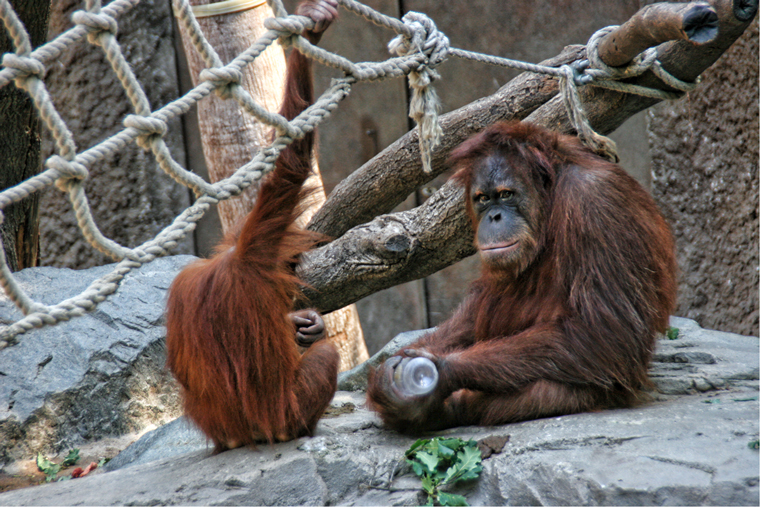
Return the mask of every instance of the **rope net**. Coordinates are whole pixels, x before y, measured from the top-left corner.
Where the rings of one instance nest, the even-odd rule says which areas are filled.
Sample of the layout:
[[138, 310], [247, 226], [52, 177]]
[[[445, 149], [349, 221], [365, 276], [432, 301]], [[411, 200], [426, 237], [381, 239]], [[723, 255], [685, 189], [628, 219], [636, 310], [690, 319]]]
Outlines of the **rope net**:
[[[44, 305], [31, 299], [20, 287], [7, 265], [4, 248], [0, 242], [0, 285], [25, 316], [12, 324], [0, 327], [0, 350], [18, 342], [18, 336], [35, 328], [63, 322], [92, 310], [115, 290], [126, 274], [160, 256], [167, 255], [194, 227], [210, 206], [237, 195], [272, 169], [280, 152], [294, 140], [302, 137], [326, 119], [351, 90], [352, 83], [408, 76], [413, 92], [409, 115], [418, 123], [423, 168], [429, 172], [431, 155], [442, 133], [438, 121], [438, 102], [431, 84], [439, 77], [434, 68], [451, 56], [558, 77], [568, 112], [580, 137], [594, 149], [614, 156], [614, 144], [593, 132], [585, 118], [576, 87], [589, 84], [662, 99], [675, 99], [681, 95], [619, 83], [618, 79], [631, 77], [651, 69], [675, 89], [687, 91], [694, 86], [671, 77], [657, 63], [655, 50], [648, 50], [623, 70], [607, 67], [595, 54], [595, 42], [605, 32], [599, 31], [588, 44], [589, 62], [577, 62], [556, 69], [450, 47], [448, 38], [437, 30], [434, 23], [422, 13], [410, 12], [401, 20], [381, 14], [354, 0], [337, 0], [342, 7], [396, 33], [388, 48], [397, 55], [382, 62], [355, 62], [312, 45], [298, 34], [314, 25], [310, 18], [288, 14], [280, 0], [267, 0], [277, 17], [266, 19], [267, 32], [226, 66], [205, 38], [186, 0], [173, 0], [174, 13], [208, 67], [200, 73], [200, 84], [178, 99], [152, 112], [143, 88], [134, 75], [116, 39], [117, 18], [138, 4], [140, 0], [115, 0], [102, 8], [100, 0], [85, 0], [85, 8], [71, 15], [75, 26], [32, 52], [29, 36], [7, 0], [0, 0], [0, 18], [11, 38], [16, 52], [3, 54], [0, 87], [13, 83], [31, 97], [43, 122], [55, 139], [56, 153], [45, 160], [42, 173], [0, 192], [0, 210], [52, 185], [67, 193], [79, 226], [90, 245], [117, 261], [113, 270], [90, 284], [82, 293], [53, 305]], [[127, 248], [104, 236], [95, 224], [84, 190], [90, 167], [133, 142], [153, 154], [162, 170], [195, 193], [196, 201], [153, 238], [135, 248]], [[247, 112], [276, 130], [275, 140], [227, 178], [212, 184], [182, 167], [172, 157], [164, 140], [168, 121], [188, 112], [192, 106], [213, 92], [238, 102]], [[135, 112], [123, 118], [123, 129], [96, 145], [78, 153], [72, 134], [53, 105], [43, 80], [46, 68], [70, 46], [86, 38], [91, 45], [100, 47], [125, 90]], [[311, 106], [291, 121], [260, 106], [240, 84], [241, 70], [277, 40], [298, 48], [305, 56], [344, 72]]]

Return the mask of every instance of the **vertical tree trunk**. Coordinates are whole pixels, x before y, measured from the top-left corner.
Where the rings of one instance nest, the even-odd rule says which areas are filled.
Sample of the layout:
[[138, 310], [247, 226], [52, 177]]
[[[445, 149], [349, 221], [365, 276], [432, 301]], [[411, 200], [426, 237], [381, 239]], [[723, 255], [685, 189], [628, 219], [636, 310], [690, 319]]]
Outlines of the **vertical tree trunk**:
[[[24, 92], [9, 84], [0, 90], [0, 154], [0, 190], [8, 188], [26, 179], [39, 173], [41, 163], [40, 158], [40, 121], [31, 98]], [[3, 209], [4, 221], [0, 229], [5, 248], [8, 265], [12, 271], [38, 265], [39, 229], [39, 194], [36, 193], [26, 199]], [[11, 0], [12, 6], [26, 27], [34, 48], [46, 42], [50, 8], [50, 0]], [[15, 51], [11, 40], [3, 29], [0, 34], [0, 53]]]
[[[258, 150], [269, 143], [272, 129], [249, 115], [233, 100], [223, 100], [215, 94], [198, 103], [198, 117], [205, 157], [211, 181], [217, 181], [229, 176], [236, 169], [253, 158]], [[207, 39], [217, 52], [222, 62], [227, 63], [254, 43], [266, 30], [263, 21], [274, 15], [267, 3], [242, 12], [199, 18], [198, 22]], [[244, 69], [242, 84], [257, 102], [270, 111], [278, 111], [283, 99], [286, 69], [284, 52], [280, 44], [273, 44]], [[347, 370], [367, 359], [368, 355], [356, 309], [351, 305], [324, 316], [329, 339], [335, 343], [341, 354], [341, 370]], [[256, 188], [250, 187], [242, 196], [219, 203], [219, 213], [224, 233], [235, 229], [252, 207], [256, 194]], [[326, 199], [319, 171], [315, 160], [314, 174], [305, 184], [314, 189], [308, 210], [299, 225], [304, 226]], [[183, 43], [193, 83], [197, 86], [199, 74], [206, 66], [182, 28]], [[212, 3], [208, 0], [195, 0], [190, 3], [197, 6]]]
[[[211, 181], [218, 181], [231, 175], [238, 167], [252, 159], [261, 146], [268, 144], [271, 128], [245, 113], [235, 100], [224, 100], [213, 94], [197, 104], [200, 131], [206, 161]], [[200, 18], [198, 22], [205, 36], [225, 64], [245, 50], [265, 32], [263, 20], [274, 15], [267, 4], [237, 13]], [[278, 111], [283, 98], [286, 68], [283, 48], [278, 44], [273, 44], [250, 64], [244, 68], [242, 84], [258, 103], [270, 111]], [[218, 207], [220, 219], [225, 232], [233, 229], [252, 207], [258, 189], [250, 186], [242, 196], [219, 203]], [[198, 75], [206, 66], [181, 26], [183, 44], [194, 86], [199, 84]], [[194, 0], [190, 4], [201, 5], [212, 3], [208, 0]]]

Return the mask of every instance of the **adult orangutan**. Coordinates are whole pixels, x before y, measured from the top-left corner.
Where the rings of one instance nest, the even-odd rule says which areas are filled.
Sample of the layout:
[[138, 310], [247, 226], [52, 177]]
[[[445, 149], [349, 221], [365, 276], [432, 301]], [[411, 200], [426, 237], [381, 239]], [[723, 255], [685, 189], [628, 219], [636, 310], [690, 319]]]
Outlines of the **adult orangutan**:
[[[272, 175], [262, 183], [255, 207], [246, 218], [240, 233], [227, 238], [220, 244], [214, 257], [191, 264], [178, 275], [170, 289], [166, 315], [168, 366], [181, 384], [185, 413], [214, 443], [218, 451], [260, 441], [284, 441], [311, 433], [335, 393], [339, 358], [334, 345], [321, 340], [324, 327], [320, 316], [314, 311], [290, 312], [299, 285], [292, 268], [299, 254], [312, 246], [313, 238], [292, 228], [298, 214], [303, 184], [310, 172], [314, 138], [311, 133], [282, 151]], [[294, 49], [288, 59], [286, 91], [281, 113], [290, 120], [312, 103], [313, 95], [310, 61]], [[315, 28], [302, 34], [314, 44], [337, 15], [336, 0], [307, 0], [299, 5], [296, 13], [313, 18]], [[310, 347], [301, 357], [295, 343]]]
[[[476, 233], [476, 243], [482, 259], [483, 272], [454, 316], [415, 344], [388, 359], [373, 375], [368, 390], [368, 402], [389, 427], [405, 432], [419, 432], [461, 425], [492, 425], [598, 409], [633, 405], [649, 382], [647, 372], [657, 334], [665, 331], [676, 300], [674, 243], [669, 228], [648, 193], [618, 166], [593, 154], [574, 137], [563, 136], [526, 123], [501, 123], [490, 127], [458, 146], [450, 158], [459, 169], [455, 176], [466, 188], [467, 209]], [[432, 393], [415, 397], [402, 389], [398, 379], [411, 358], [422, 356], [433, 361], [440, 377]]]

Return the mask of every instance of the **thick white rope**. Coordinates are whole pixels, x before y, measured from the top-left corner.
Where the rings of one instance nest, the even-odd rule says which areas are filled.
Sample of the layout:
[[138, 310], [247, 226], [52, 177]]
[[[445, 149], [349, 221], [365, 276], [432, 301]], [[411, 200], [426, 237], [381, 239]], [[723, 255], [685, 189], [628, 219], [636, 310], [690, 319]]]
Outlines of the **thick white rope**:
[[[594, 68], [573, 67], [553, 68], [451, 48], [447, 37], [438, 31], [431, 19], [421, 13], [409, 12], [401, 21], [377, 12], [354, 0], [338, 0], [343, 7], [399, 34], [388, 46], [397, 56], [382, 62], [353, 62], [309, 43], [300, 33], [314, 24], [308, 17], [289, 15], [280, 0], [267, 0], [276, 16], [265, 21], [267, 32], [226, 66], [205, 38], [186, 0], [173, 0], [174, 13], [208, 67], [200, 75], [201, 83], [178, 99], [152, 112], [146, 95], [129, 66], [116, 39], [117, 18], [138, 4], [140, 0], [114, 0], [102, 9], [99, 0], [86, 0], [84, 9], [72, 14], [74, 27], [33, 51], [27, 32], [7, 0], [0, 0], [0, 17], [16, 51], [1, 56], [0, 87], [11, 83], [27, 92], [56, 142], [56, 153], [44, 162], [44, 171], [0, 193], [0, 209], [53, 185], [68, 193], [80, 228], [90, 245], [118, 261], [113, 271], [93, 282], [83, 293], [49, 307], [33, 300], [22, 290], [6, 264], [4, 248], [0, 242], [0, 285], [25, 316], [16, 322], [0, 328], [0, 350], [17, 342], [18, 335], [35, 328], [68, 320], [91, 310], [116, 290], [124, 275], [159, 256], [167, 255], [194, 227], [211, 205], [236, 195], [271, 171], [279, 154], [288, 144], [310, 132], [336, 108], [355, 82], [409, 76], [413, 94], [409, 115], [417, 122], [423, 169], [430, 172], [432, 155], [442, 134], [438, 119], [439, 104], [431, 84], [438, 78], [435, 68], [451, 56], [556, 76], [560, 81], [568, 112], [580, 137], [590, 144], [599, 141], [585, 118], [576, 87], [585, 83], [663, 99], [675, 98], [674, 94], [619, 83], [615, 80], [638, 74], [619, 74], [620, 70], [607, 68], [596, 58], [593, 40], [589, 42], [589, 57]], [[152, 240], [130, 249], [105, 237], [95, 225], [84, 189], [90, 167], [133, 142], [153, 153], [161, 169], [176, 181], [192, 189], [198, 199]], [[183, 114], [212, 92], [239, 102], [247, 112], [276, 130], [276, 140], [227, 178], [212, 184], [185, 169], [172, 158], [164, 139], [169, 121]], [[134, 112], [123, 119], [124, 129], [91, 148], [78, 153], [73, 136], [53, 104], [43, 81], [46, 67], [55, 61], [65, 50], [86, 37], [89, 43], [101, 48], [125, 90]], [[264, 109], [240, 85], [242, 70], [276, 40], [293, 45], [310, 58], [343, 71], [344, 77], [336, 80], [314, 104], [291, 121]], [[665, 72], [649, 51], [626, 72], [643, 72], [650, 69], [673, 88], [686, 91], [694, 84], [682, 83]]]

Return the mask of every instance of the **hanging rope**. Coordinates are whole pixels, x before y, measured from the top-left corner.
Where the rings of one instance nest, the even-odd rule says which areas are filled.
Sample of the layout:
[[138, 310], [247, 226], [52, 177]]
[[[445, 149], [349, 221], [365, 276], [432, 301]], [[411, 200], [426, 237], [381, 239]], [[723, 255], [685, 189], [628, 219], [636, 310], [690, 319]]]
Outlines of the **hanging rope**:
[[432, 152], [440, 143], [442, 132], [438, 119], [440, 103], [436, 93], [431, 85], [433, 81], [441, 77], [434, 69], [448, 57], [449, 39], [438, 31], [432, 20], [423, 14], [409, 11], [403, 18], [404, 23], [413, 31], [413, 36], [399, 35], [388, 44], [389, 52], [402, 56], [418, 52], [426, 57], [420, 66], [409, 74], [409, 80], [413, 93], [410, 103], [409, 115], [419, 126], [419, 141], [423, 170], [427, 173], [432, 172]]

